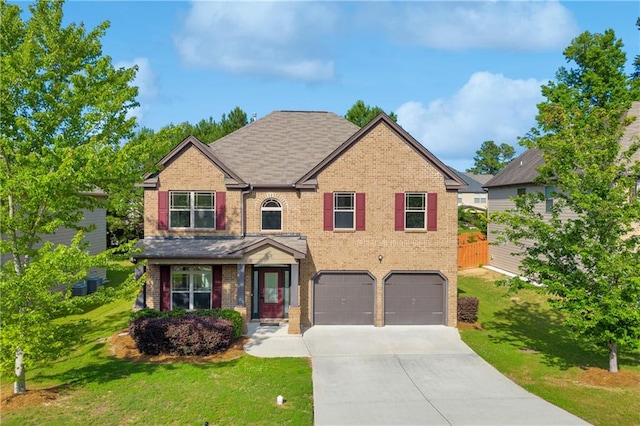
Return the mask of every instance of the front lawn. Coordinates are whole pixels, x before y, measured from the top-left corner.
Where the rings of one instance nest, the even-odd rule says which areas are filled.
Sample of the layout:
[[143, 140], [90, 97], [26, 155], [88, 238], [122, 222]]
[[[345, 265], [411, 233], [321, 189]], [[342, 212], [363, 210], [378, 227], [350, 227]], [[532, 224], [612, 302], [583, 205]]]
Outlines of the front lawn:
[[505, 288], [495, 286], [493, 282], [499, 275], [486, 270], [460, 270], [458, 285], [460, 296], [474, 296], [480, 300], [478, 324], [476, 328], [460, 325], [461, 338], [478, 354], [519, 385], [537, 395], [595, 425], [640, 425], [640, 351], [622, 347], [619, 354], [620, 373], [614, 374], [605, 372], [608, 366], [608, 353], [606, 348], [597, 348], [572, 338], [563, 324], [561, 316], [549, 308], [546, 297], [531, 290], [522, 291], [516, 295], [508, 296]]
[[[3, 376], [1, 420], [2, 425], [72, 425], [169, 424], [176, 425], [221, 424], [278, 424], [311, 425], [313, 421], [313, 402], [310, 360], [303, 358], [256, 358], [245, 354], [235, 359], [213, 363], [153, 363], [130, 361], [114, 357], [110, 351], [109, 338], [126, 327], [133, 300], [116, 302], [88, 311], [81, 318], [90, 320], [83, 331], [83, 343], [67, 357], [27, 372], [28, 393], [23, 396], [5, 398], [12, 392], [12, 383]], [[277, 395], [284, 395], [284, 405], [276, 405]]]

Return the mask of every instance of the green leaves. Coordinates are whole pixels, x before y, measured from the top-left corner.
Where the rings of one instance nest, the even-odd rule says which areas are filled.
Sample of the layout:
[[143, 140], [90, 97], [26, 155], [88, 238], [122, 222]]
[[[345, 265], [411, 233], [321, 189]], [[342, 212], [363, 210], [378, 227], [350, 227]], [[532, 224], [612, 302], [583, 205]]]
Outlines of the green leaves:
[[481, 148], [476, 152], [476, 156], [474, 158], [474, 166], [466, 171], [469, 172], [479, 174], [489, 174], [494, 175], [508, 165], [515, 155], [515, 149], [510, 145], [503, 143], [498, 146], [494, 141], [489, 140], [482, 143]]
[[[360, 127], [363, 127], [370, 121], [383, 111], [383, 109], [377, 106], [370, 106], [365, 104], [362, 100], [358, 100], [347, 112], [344, 117], [349, 121], [355, 124]], [[392, 120], [397, 121], [397, 116], [393, 111], [388, 114]]]

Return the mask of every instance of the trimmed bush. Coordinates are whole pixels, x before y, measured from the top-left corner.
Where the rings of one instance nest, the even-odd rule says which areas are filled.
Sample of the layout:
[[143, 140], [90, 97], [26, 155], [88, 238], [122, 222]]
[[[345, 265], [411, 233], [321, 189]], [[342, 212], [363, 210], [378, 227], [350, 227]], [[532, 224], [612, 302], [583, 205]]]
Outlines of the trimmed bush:
[[230, 321], [233, 325], [233, 338], [236, 339], [242, 336], [243, 332], [243, 320], [240, 313], [232, 309], [225, 309], [221, 308], [211, 309], [200, 309], [192, 311], [188, 311], [182, 308], [177, 308], [170, 311], [160, 311], [153, 309], [145, 308], [131, 314], [131, 319], [134, 320], [140, 318], [180, 318], [184, 316], [191, 316], [206, 317], [221, 318]]
[[137, 348], [141, 353], [149, 355], [157, 355], [168, 351], [169, 346], [166, 334], [168, 327], [168, 318], [155, 317], [145, 318], [143, 317], [132, 320], [129, 325], [129, 332], [135, 343]]
[[478, 315], [479, 299], [475, 297], [458, 297], [457, 312], [457, 317], [458, 321], [468, 323], [474, 323], [478, 320]]
[[230, 309], [221, 309], [218, 314], [218, 317], [222, 319], [227, 320], [231, 322], [233, 326], [233, 338], [236, 339], [242, 336], [243, 332], [243, 321], [242, 317], [240, 313], [234, 310]]
[[178, 318], [169, 320], [168, 327], [165, 335], [167, 339], [169, 347], [168, 349], [169, 353], [180, 355], [209, 355], [227, 349], [233, 341], [233, 324], [229, 321], [224, 319], [207, 316], [198, 316], [188, 315]]

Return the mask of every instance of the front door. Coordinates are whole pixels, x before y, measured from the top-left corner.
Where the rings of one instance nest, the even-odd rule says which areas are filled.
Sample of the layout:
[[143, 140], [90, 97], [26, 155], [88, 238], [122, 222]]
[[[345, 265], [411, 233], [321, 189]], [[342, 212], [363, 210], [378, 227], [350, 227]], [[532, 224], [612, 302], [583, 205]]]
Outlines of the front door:
[[284, 275], [282, 269], [261, 269], [259, 273], [259, 287], [260, 309], [260, 316], [263, 318], [284, 318]]

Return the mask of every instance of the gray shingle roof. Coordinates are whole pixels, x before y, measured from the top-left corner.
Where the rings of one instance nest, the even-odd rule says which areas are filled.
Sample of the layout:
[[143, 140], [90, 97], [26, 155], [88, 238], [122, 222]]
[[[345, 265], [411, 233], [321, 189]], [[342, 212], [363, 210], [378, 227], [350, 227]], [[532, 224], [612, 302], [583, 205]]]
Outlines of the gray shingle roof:
[[507, 166], [485, 184], [484, 187], [491, 187], [504, 186], [533, 183], [534, 179], [538, 176], [537, 168], [544, 163], [541, 149], [529, 149], [515, 159]]
[[331, 112], [276, 111], [210, 144], [210, 150], [228, 166], [242, 177], [244, 181], [260, 185], [268, 184], [277, 185], [293, 185], [306, 173], [323, 160], [351, 136], [359, 130], [358, 126]]
[[[481, 193], [486, 192], [483, 188], [483, 184], [489, 180], [494, 176], [490, 175], [479, 175], [471, 173], [465, 172], [461, 172], [451, 167], [448, 168], [451, 170], [465, 182], [468, 186], [459, 188], [458, 193]], [[477, 177], [483, 181], [481, 181], [475, 178]]]
[[307, 250], [306, 238], [299, 236], [248, 236], [244, 238], [236, 237], [202, 238], [147, 238], [140, 240], [134, 248], [143, 249], [143, 253], [135, 254], [134, 257], [140, 259], [182, 258], [187, 259], [240, 259], [248, 252], [269, 245], [273, 246], [291, 254], [296, 258], [305, 258]]

